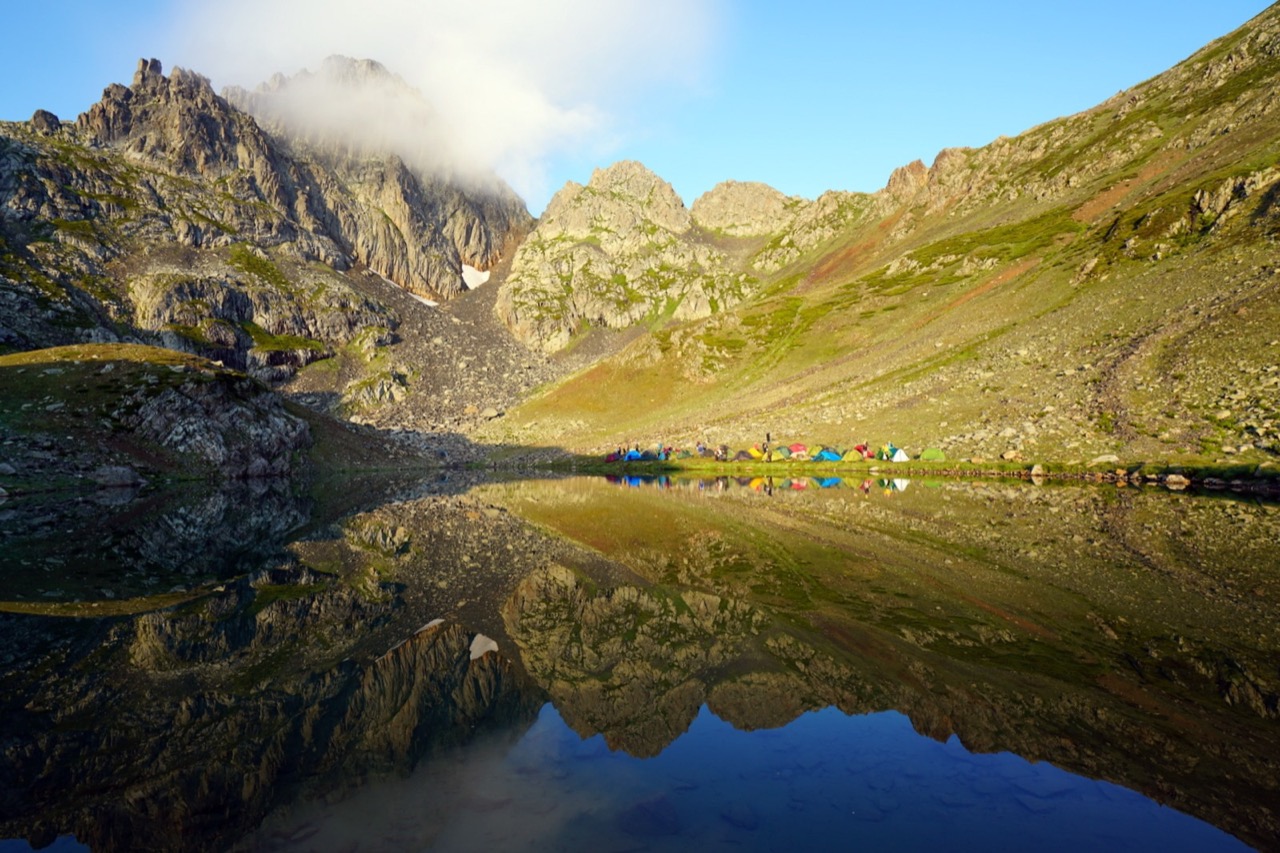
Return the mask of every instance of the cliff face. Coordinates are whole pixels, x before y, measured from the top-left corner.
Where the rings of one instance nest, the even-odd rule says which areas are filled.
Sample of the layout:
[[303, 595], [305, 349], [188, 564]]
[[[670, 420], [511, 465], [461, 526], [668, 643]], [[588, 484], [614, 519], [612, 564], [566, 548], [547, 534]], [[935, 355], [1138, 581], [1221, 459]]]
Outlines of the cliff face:
[[512, 252], [533, 224], [522, 201], [496, 175], [458, 173], [441, 130], [441, 120], [417, 92], [376, 62], [332, 56], [315, 73], [305, 72], [289, 79], [279, 75], [251, 92], [233, 87], [225, 93], [230, 102], [253, 116], [299, 155], [323, 165], [351, 196], [345, 204], [335, 205], [340, 227], [356, 259], [418, 294], [450, 297], [462, 291], [462, 264], [487, 271]]

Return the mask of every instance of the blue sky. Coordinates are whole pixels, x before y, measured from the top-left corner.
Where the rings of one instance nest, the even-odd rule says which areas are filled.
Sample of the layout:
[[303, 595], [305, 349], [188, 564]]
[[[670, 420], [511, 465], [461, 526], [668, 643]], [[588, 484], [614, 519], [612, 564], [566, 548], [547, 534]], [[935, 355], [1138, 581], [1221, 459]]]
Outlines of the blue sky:
[[[438, 66], [398, 67], [452, 37], [487, 68], [507, 62], [512, 73], [533, 81], [542, 98], [524, 119], [506, 122], [513, 139], [492, 149], [500, 172], [524, 194], [535, 215], [564, 180], [587, 181], [592, 168], [621, 159], [638, 159], [673, 184], [688, 203], [723, 179], [760, 180], [789, 193], [813, 197], [828, 189], [875, 190], [884, 184], [892, 168], [918, 158], [929, 164], [942, 147], [984, 144], [1001, 135], [1011, 136], [1049, 119], [1087, 108], [1173, 65], [1266, 8], [1262, 0], [1106, 0], [1078, 0], [1070, 4], [919, 2], [696, 0], [668, 4], [618, 0], [616, 10], [597, 0], [555, 0], [567, 24], [537, 28], [516, 0], [360, 0], [233, 0], [216, 4], [187, 0], [143, 0], [108, 5], [97, 0], [46, 0], [5, 9], [10, 37], [1, 56], [0, 119], [26, 119], [39, 106], [69, 119], [89, 106], [109, 82], [129, 82], [140, 55], [201, 70], [219, 87], [231, 82], [252, 85], [269, 68], [291, 72], [332, 52], [373, 56], [441, 100], [483, 106], [493, 125], [466, 118], [477, 150], [501, 134], [512, 77], [494, 77], [489, 89], [467, 90], [473, 71], [433, 91]], [[255, 16], [272, 3], [281, 10], [279, 32], [265, 17], [261, 33], [255, 32]], [[414, 39], [448, 18], [435, 43]], [[303, 7], [327, 23], [311, 27], [298, 22]], [[458, 8], [484, 6], [486, 14], [469, 23]], [[407, 22], [395, 41], [381, 42], [397, 19]], [[506, 32], [496, 19], [513, 19]]]

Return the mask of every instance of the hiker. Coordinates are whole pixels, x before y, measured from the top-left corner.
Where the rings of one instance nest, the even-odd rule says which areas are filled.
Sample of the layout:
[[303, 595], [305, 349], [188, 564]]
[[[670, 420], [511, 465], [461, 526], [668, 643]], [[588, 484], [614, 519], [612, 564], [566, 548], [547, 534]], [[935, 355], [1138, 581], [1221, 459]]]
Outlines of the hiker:
[[771, 442], [771, 434], [767, 431], [765, 440], [761, 448], [763, 461], [768, 462], [772, 461]]

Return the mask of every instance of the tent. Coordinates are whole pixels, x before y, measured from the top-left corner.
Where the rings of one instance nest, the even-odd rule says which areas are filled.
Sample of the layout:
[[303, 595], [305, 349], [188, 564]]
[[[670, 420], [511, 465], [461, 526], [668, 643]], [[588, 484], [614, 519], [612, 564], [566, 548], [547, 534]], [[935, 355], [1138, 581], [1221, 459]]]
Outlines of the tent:
[[923, 461], [946, 461], [946, 456], [939, 448], [928, 448], [921, 453], [920, 458]]
[[753, 456], [748, 450], [740, 450], [732, 457], [732, 461], [753, 461], [759, 457]]
[[874, 459], [888, 461], [892, 460], [894, 456], [900, 450], [895, 445], [890, 443], [882, 445], [880, 449], [876, 451]]
[[757, 445], [750, 448], [746, 451], [751, 459], [756, 460], [760, 460], [764, 458], [764, 454], [758, 445]]
[[627, 452], [624, 457], [624, 461], [639, 461], [642, 457], [641, 453], [637, 450], [634, 449]]
[[891, 461], [896, 462], [906, 462], [910, 461], [910, 458], [906, 452], [899, 448], [895, 450], [893, 454], [890, 458]]
[[822, 450], [812, 457], [816, 461], [840, 461], [842, 457], [840, 453], [833, 449], [825, 446]]

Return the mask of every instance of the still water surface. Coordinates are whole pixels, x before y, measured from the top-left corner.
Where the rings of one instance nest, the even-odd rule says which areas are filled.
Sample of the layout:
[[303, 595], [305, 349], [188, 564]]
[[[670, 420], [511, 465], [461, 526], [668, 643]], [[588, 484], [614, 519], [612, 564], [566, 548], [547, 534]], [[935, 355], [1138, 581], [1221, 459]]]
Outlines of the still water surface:
[[580, 479], [521, 482], [362, 483], [300, 497], [292, 488], [0, 505], [0, 721], [0, 849], [454, 850], [635, 849], [1272, 849], [1280, 824], [1280, 513], [1275, 505], [1165, 493], [975, 483], [796, 479], [687, 481]]

